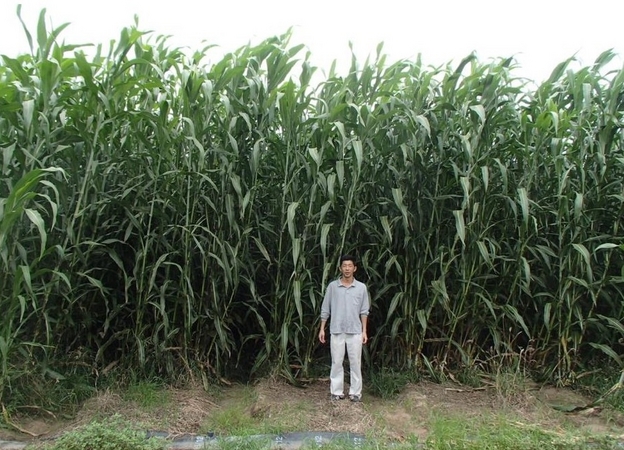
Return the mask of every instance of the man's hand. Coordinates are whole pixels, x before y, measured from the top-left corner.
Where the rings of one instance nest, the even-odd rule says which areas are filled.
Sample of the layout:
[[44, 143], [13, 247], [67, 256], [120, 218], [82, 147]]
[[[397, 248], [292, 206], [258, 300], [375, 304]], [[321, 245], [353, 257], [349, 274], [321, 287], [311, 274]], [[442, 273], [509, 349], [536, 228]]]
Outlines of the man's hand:
[[368, 339], [367, 332], [365, 331], [363, 331], [362, 336], [362, 343], [365, 344], [367, 343]]
[[325, 332], [324, 328], [321, 328], [318, 335], [319, 341], [324, 344], [326, 340], [325, 339]]

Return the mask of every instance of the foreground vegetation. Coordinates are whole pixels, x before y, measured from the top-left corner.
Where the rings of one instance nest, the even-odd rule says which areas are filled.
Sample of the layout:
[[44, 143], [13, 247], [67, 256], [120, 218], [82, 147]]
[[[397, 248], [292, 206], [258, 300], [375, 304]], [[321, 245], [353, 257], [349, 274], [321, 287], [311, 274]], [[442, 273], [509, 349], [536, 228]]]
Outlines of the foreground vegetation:
[[380, 47], [373, 61], [354, 61], [344, 76], [332, 70], [316, 85], [304, 46], [290, 46], [288, 34], [240, 49], [209, 66], [202, 62], [209, 49], [187, 55], [135, 27], [125, 29], [110, 50], [62, 44], [57, 38], [65, 26], [47, 31], [43, 11], [34, 36], [25, 28], [32, 54], [2, 57], [0, 68], [0, 148], [3, 154], [0, 199], [0, 404], [12, 406], [35, 404], [48, 409], [55, 389], [77, 402], [113, 372], [124, 376], [201, 377], [207, 386], [213, 380], [278, 372], [292, 379], [309, 377], [314, 363], [327, 352], [315, 340], [324, 285], [334, 276], [339, 254], [353, 252], [361, 258], [357, 276], [371, 286], [372, 306], [366, 359], [370, 364], [446, 377], [475, 367], [489, 372], [507, 364], [560, 384], [573, 382], [598, 355], [621, 364], [624, 306], [622, 300], [623, 141], [624, 71], [605, 72], [614, 55], [607, 50], [591, 66], [571, 70], [572, 59], [559, 64], [537, 88], [514, 76], [512, 58], [483, 63], [471, 54], [456, 67], [429, 68], [419, 60], [388, 63]]
[[[330, 417], [336, 430], [349, 426], [358, 431], [348, 440], [336, 436], [324, 441], [323, 449], [344, 448], [377, 449], [385, 448], [434, 450], [443, 449], [621, 449], [622, 416], [604, 411], [592, 421], [588, 415], [571, 415], [551, 409], [535, 398], [536, 391], [526, 391], [518, 378], [512, 390], [480, 391], [478, 398], [468, 390], [454, 394], [445, 391], [449, 385], [437, 387], [427, 381], [401, 389], [402, 396], [389, 401], [367, 395], [365, 403], [354, 406], [348, 402], [332, 402], [328, 400], [326, 384], [300, 389], [264, 380], [256, 385], [234, 386], [213, 391], [208, 412], [200, 408], [192, 410], [193, 421], [200, 420], [200, 428], [192, 430], [207, 441], [205, 448], [226, 449], [267, 449], [278, 435], [291, 444], [298, 443], [305, 449], [317, 448], [322, 431], [314, 428], [314, 423], [326, 425], [325, 419]], [[91, 407], [92, 420], [84, 422], [87, 417], [81, 415], [84, 426], [74, 428], [54, 441], [43, 441], [28, 447], [51, 450], [90, 449], [161, 449], [171, 442], [155, 438], [146, 439], [146, 430], [171, 430], [173, 416], [163, 413], [182, 409], [180, 392], [154, 382], [141, 382], [124, 389], [102, 394], [101, 409]], [[111, 398], [117, 398], [118, 415], [107, 417]], [[289, 439], [289, 432], [311, 432], [308, 436]], [[266, 392], [275, 392], [279, 399], [266, 398]], [[191, 434], [186, 443], [195, 442], [195, 437]], [[454, 402], [470, 402], [462, 406]], [[590, 427], [591, 422], [601, 427]], [[193, 398], [206, 396], [205, 392]], [[140, 417], [152, 421], [136, 420]], [[327, 417], [320, 414], [325, 409]]]
[[[320, 445], [312, 440], [303, 443], [299, 448], [312, 450], [321, 447], [328, 450], [350, 449], [373, 450], [384, 449], [391, 445], [393, 449], [451, 450], [553, 450], [576, 449], [614, 450], [622, 447], [618, 439], [555, 435], [539, 429], [503, 421], [485, 422], [475, 424], [464, 419], [447, 419], [436, 420], [433, 436], [424, 442], [412, 439], [402, 443], [391, 443], [377, 439], [365, 439], [355, 443], [338, 439]], [[32, 447], [48, 450], [152, 450], [166, 449], [169, 443], [159, 438], [146, 439], [145, 435], [131, 425], [118, 421], [112, 424], [108, 421], [100, 422], [96, 421], [78, 430], [65, 435], [55, 443], [46, 446]], [[270, 438], [248, 437], [241, 436], [235, 439], [217, 439], [209, 441], [203, 448], [226, 450], [261, 450], [276, 448]]]

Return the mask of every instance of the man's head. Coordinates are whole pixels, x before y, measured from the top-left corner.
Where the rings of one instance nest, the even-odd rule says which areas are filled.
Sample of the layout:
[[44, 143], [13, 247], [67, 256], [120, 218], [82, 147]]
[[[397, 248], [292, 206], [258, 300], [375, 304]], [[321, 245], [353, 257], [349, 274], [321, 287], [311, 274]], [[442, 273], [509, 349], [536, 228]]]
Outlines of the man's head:
[[345, 254], [340, 257], [340, 271], [343, 276], [348, 279], [352, 277], [357, 270], [356, 259], [351, 255]]

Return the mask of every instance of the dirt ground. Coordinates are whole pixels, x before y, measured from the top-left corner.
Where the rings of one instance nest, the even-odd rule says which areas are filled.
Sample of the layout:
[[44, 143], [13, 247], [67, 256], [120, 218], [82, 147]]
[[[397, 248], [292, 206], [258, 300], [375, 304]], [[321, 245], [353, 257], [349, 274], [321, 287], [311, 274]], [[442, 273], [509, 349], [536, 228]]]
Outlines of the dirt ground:
[[71, 420], [62, 420], [49, 414], [38, 417], [12, 417], [13, 422], [21, 431], [0, 429], [0, 440], [36, 441], [56, 436], [90, 421], [96, 417], [105, 417], [117, 414], [148, 429], [166, 431], [172, 435], [189, 434], [205, 434], [212, 430], [222, 435], [228, 433], [228, 425], [236, 425], [242, 419], [247, 426], [256, 426], [261, 430], [277, 430], [282, 432], [317, 431], [361, 433], [398, 441], [414, 436], [425, 439], [429, 432], [431, 420], [436, 416], [483, 417], [503, 416], [521, 426], [537, 426], [554, 433], [572, 429], [594, 434], [624, 437], [624, 415], [610, 409], [593, 408], [572, 412], [560, 411], [589, 404], [590, 400], [571, 390], [532, 386], [523, 391], [504, 396], [493, 387], [474, 389], [453, 384], [440, 384], [424, 381], [408, 386], [397, 399], [385, 400], [366, 395], [362, 404], [329, 400], [329, 381], [325, 379], [312, 381], [305, 388], [295, 387], [281, 380], [265, 379], [252, 386], [236, 385], [208, 392], [199, 386], [162, 391], [167, 400], [154, 407], [146, 408], [114, 392], [104, 391], [86, 402], [76, 417]]

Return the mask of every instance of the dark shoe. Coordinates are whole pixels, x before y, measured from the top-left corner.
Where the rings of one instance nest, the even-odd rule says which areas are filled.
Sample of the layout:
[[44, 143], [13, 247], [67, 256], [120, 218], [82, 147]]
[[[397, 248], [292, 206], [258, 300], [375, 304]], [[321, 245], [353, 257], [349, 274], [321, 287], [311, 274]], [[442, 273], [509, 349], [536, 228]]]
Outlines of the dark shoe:
[[331, 400], [343, 400], [345, 398], [344, 395], [331, 395]]
[[361, 395], [350, 395], [350, 400], [351, 402], [355, 402], [357, 403], [362, 402], [362, 400]]

